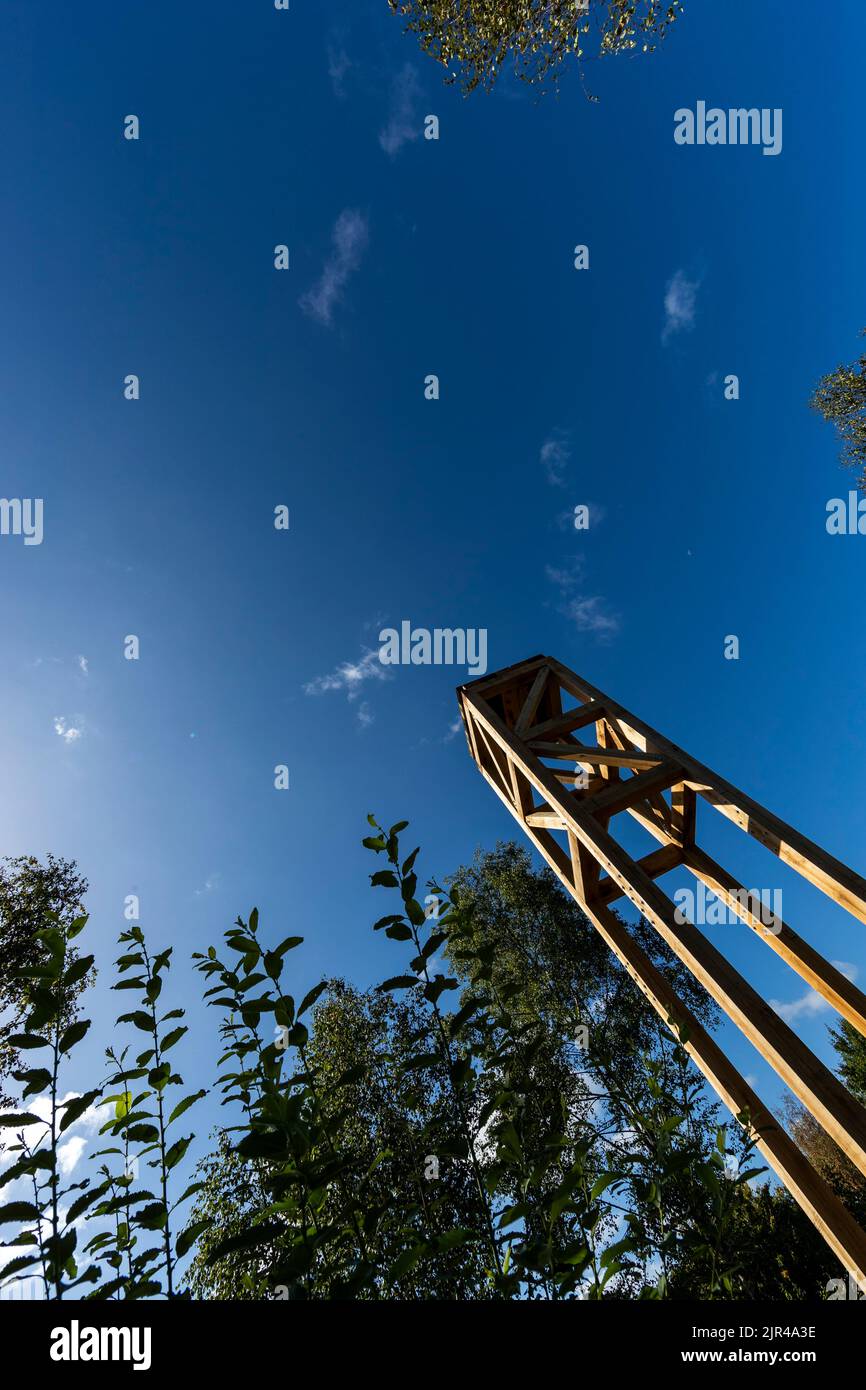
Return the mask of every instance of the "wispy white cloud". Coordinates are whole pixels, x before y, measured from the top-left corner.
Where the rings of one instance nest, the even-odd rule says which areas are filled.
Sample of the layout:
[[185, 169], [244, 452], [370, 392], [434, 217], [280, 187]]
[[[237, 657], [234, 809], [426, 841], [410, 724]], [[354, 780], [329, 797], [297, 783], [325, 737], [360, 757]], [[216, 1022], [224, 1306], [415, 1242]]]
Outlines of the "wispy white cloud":
[[368, 219], [357, 209], [344, 209], [339, 215], [332, 231], [332, 250], [324, 265], [320, 278], [299, 300], [302, 310], [324, 326], [332, 327], [335, 306], [340, 302], [349, 279], [358, 268], [369, 240]]
[[678, 269], [667, 285], [664, 300], [664, 311], [665, 315], [661, 342], [666, 343], [672, 335], [683, 331], [689, 331], [694, 325], [696, 313], [696, 296], [700, 284], [699, 280], [690, 280], [683, 270]]
[[598, 595], [571, 599], [565, 609], [567, 615], [572, 621], [578, 631], [592, 633], [600, 637], [609, 638], [616, 634], [620, 627], [619, 617], [609, 609], [605, 599]]
[[83, 735], [83, 721], [79, 719], [75, 724], [70, 724], [65, 716], [55, 716], [53, 722], [54, 731], [67, 745], [79, 741]]
[[222, 876], [220, 872], [217, 872], [208, 876], [202, 885], [194, 890], [195, 896], [204, 896], [216, 891], [221, 886]]
[[362, 701], [357, 710], [357, 718], [359, 725], [363, 728], [369, 727], [375, 720], [375, 717], [369, 704], [367, 701]]
[[540, 450], [540, 461], [544, 470], [547, 482], [553, 486], [565, 486], [564, 474], [571, 457], [571, 452], [566, 434], [561, 431], [555, 431], [543, 443]]
[[334, 94], [340, 101], [346, 99], [345, 81], [346, 75], [353, 65], [344, 47], [333, 44], [328, 44], [328, 72]]
[[79, 667], [83, 674], [88, 674], [89, 668], [88, 659], [82, 655], [78, 655], [76, 659]]
[[463, 726], [459, 714], [448, 727], [447, 731], [442, 742], [450, 742], [459, 734]]
[[545, 572], [547, 579], [564, 593], [572, 590], [582, 582], [587, 564], [582, 556], [572, 556], [563, 565], [558, 567], [549, 565], [545, 566]]
[[390, 674], [390, 669], [381, 663], [378, 650], [366, 649], [359, 660], [343, 662], [333, 672], [315, 678], [303, 686], [306, 695], [316, 696], [333, 691], [345, 691], [349, 700], [353, 701], [359, 697], [364, 683], [371, 680], [387, 680]]
[[[770, 1004], [777, 1014], [790, 1024], [802, 1018], [812, 1017], [828, 1010], [831, 1006], [818, 992], [810, 988], [801, 996], [789, 1002], [782, 1002], [771, 999]], [[832, 962], [836, 969], [850, 981], [854, 983], [858, 974], [858, 968], [850, 963], [836, 960]]]
[[392, 83], [390, 93], [390, 105], [387, 123], [379, 134], [379, 144], [392, 159], [407, 142], [419, 138], [421, 122], [416, 110], [421, 91], [416, 68], [410, 63], [406, 63]]
[[546, 577], [559, 591], [559, 611], [573, 623], [577, 631], [593, 634], [602, 641], [611, 639], [620, 629], [620, 619], [602, 596], [583, 593], [586, 565], [582, 556], [573, 556], [562, 567], [546, 566]]

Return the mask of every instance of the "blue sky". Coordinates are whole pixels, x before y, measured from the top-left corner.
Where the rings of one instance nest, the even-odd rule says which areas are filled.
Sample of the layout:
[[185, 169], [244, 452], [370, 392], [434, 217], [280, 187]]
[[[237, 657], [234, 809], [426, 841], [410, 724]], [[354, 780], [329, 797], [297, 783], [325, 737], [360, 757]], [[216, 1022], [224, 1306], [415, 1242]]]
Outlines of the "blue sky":
[[[371, 984], [390, 968], [393, 948], [368, 930], [383, 908], [368, 886], [363, 817], [410, 818], [424, 873], [443, 874], [517, 829], [474, 769], [455, 721], [456, 668], [401, 668], [387, 677], [369, 656], [384, 625], [486, 628], [490, 670], [546, 650], [863, 872], [863, 538], [827, 536], [826, 501], [849, 491], [832, 432], [805, 405], [819, 374], [856, 355], [865, 309], [861, 46], [866, 16], [854, 0], [795, 24], [783, 0], [691, 6], [658, 54], [588, 67], [591, 104], [571, 71], [557, 101], [511, 86], [463, 100], [378, 0], [274, 10], [270, 2], [39, 7], [7, 0], [0, 22], [4, 59], [0, 380], [4, 496], [44, 498], [44, 543], [0, 537], [3, 622], [0, 849], [75, 858], [90, 881], [90, 942], [103, 964], [90, 1039], [76, 1052], [82, 1089], [123, 1000], [106, 992], [126, 895], [136, 893], [153, 944], [175, 943], [174, 989], [196, 1028], [181, 1061], [189, 1085], [210, 1084], [218, 1052], [213, 1014], [202, 1022], [188, 957], [257, 903], [265, 932], [304, 934], [296, 993], [330, 972]], [[752, 886], [785, 889], [785, 917], [811, 942], [866, 980], [865, 930], [724, 825], [707, 839]], [[783, 152], [675, 145], [674, 110], [697, 103], [783, 109]], [[807, 988], [740, 928], [709, 929], [758, 988], [788, 1005], [797, 1030], [825, 1056], [828, 1014], [802, 1002]], [[731, 1029], [731, 1054], [772, 1104], [782, 1088]], [[568, 514], [590, 503], [590, 531], [575, 532]], [[741, 399], [724, 401], [723, 377], [738, 374]], [[290, 767], [290, 790], [273, 789], [274, 765]], [[440, 140], [421, 138], [426, 114], [439, 116]], [[140, 376], [141, 400], [124, 400], [126, 374]], [[573, 269], [574, 245], [589, 245], [590, 269]], [[275, 245], [290, 247], [290, 270], [274, 270]], [[124, 660], [125, 635], [140, 637], [140, 660]], [[142, 122], [137, 143], [122, 138], [128, 113]], [[276, 505], [290, 507], [290, 530], [274, 531]], [[740, 637], [740, 660], [724, 660], [726, 635]], [[210, 1102], [196, 1114], [201, 1132], [220, 1114]], [[440, 400], [423, 398], [429, 373], [440, 376]]]

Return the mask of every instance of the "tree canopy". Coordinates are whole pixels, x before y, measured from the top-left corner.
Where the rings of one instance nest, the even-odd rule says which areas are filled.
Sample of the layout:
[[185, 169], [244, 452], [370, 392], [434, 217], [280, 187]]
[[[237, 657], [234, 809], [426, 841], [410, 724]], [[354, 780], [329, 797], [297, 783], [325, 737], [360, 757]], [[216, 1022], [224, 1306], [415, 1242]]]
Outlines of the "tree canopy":
[[421, 49], [448, 70], [447, 84], [459, 83], [464, 96], [478, 88], [490, 91], [504, 70], [510, 69], [521, 81], [542, 88], [556, 85], [565, 63], [571, 58], [579, 65], [586, 56], [607, 56], [636, 51], [652, 52], [684, 9], [679, 0], [548, 0], [388, 0], [392, 12], [403, 19], [405, 29], [417, 36]]
[[[217, 1085], [228, 1115], [192, 1184], [181, 1175], [192, 1140], [185, 1118], [206, 1090], [183, 1094], [174, 1049], [187, 1032], [183, 1008], [165, 1006], [172, 947], [153, 951], [138, 924], [121, 933], [115, 990], [132, 991], [133, 1005], [117, 1019], [132, 1041], [106, 1052], [107, 1076], [84, 1093], [66, 1092], [65, 1067], [90, 1023], [71, 1016], [94, 961], [76, 948], [87, 918], [69, 916], [83, 883], [72, 864], [16, 860], [5, 872], [6, 938], [23, 967], [14, 976], [21, 1030], [10, 1041], [30, 1063], [10, 1075], [24, 1090], [17, 1108], [0, 1119], [11, 1140], [0, 1186], [19, 1185], [0, 1210], [0, 1221], [24, 1227], [6, 1245], [19, 1251], [0, 1271], [2, 1281], [42, 1277], [47, 1297], [61, 1299], [89, 1284], [92, 1298], [475, 1300], [820, 1298], [838, 1266], [787, 1191], [759, 1179], [754, 1134], [725, 1123], [678, 1037], [663, 1023], [553, 874], [512, 843], [478, 855], [418, 903], [418, 848], [406, 854], [400, 842], [406, 821], [385, 830], [373, 819], [364, 844], [382, 863], [369, 878], [391, 901], [372, 927], [394, 945], [397, 972], [366, 990], [339, 978], [321, 979], [296, 1002], [294, 956], [302, 936], [266, 941], [256, 908], [225, 931], [222, 945], [193, 954], [209, 1003], [221, 1013]], [[797, 1142], [859, 1220], [866, 1216], [865, 1182], [806, 1112], [795, 1106], [788, 1119]], [[627, 925], [708, 1028], [716, 1021], [711, 1001], [646, 921]], [[104, 1119], [92, 1177], [73, 1178], [57, 1159], [65, 1132], [95, 1106]], [[834, 1038], [844, 1077], [859, 1096], [865, 1076], [863, 1040], [843, 1025]]]
[[[52, 922], [61, 927], [68, 927], [81, 912], [88, 885], [75, 863], [48, 853], [44, 864], [31, 855], [7, 858], [0, 862], [0, 1106], [9, 1103], [10, 1098], [5, 1089], [9, 1078], [19, 1064], [19, 1050], [9, 1045], [8, 1040], [15, 1031], [19, 1017], [27, 1006], [32, 984], [25, 973], [42, 963], [46, 948], [38, 933]], [[74, 1016], [78, 1000], [92, 977], [85, 975], [69, 988], [64, 1017], [67, 1024]], [[70, 947], [69, 964], [78, 959], [75, 949]]]
[[[809, 403], [828, 422], [835, 425], [841, 442], [841, 460], [844, 465], [860, 470], [857, 481], [859, 489], [866, 492], [866, 354], [862, 354], [854, 363], [839, 365], [819, 381]], [[865, 328], [860, 336], [866, 336]]]

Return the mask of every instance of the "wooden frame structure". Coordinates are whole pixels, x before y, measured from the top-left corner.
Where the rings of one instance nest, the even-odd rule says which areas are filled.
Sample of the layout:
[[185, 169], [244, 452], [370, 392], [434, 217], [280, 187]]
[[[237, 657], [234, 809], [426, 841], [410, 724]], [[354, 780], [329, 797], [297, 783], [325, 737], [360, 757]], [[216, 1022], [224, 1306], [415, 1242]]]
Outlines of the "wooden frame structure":
[[[768, 926], [765, 906], [697, 845], [696, 831], [698, 797], [709, 804], [866, 924], [866, 881], [553, 658], [538, 656], [459, 687], [458, 700], [470, 750], [480, 771], [661, 1016], [680, 1035], [686, 1050], [726, 1105], [752, 1133], [761, 1152], [861, 1288], [866, 1289], [866, 1234], [642, 950], [611, 904], [627, 896], [860, 1171], [866, 1176], [866, 1110], [672, 900], [656, 880], [673, 869], [684, 867], [860, 1032], [866, 1036], [866, 996], [778, 917]], [[661, 847], [636, 861], [616, 840], [609, 823], [620, 812], [629, 813]], [[590, 730], [592, 742], [577, 736]]]

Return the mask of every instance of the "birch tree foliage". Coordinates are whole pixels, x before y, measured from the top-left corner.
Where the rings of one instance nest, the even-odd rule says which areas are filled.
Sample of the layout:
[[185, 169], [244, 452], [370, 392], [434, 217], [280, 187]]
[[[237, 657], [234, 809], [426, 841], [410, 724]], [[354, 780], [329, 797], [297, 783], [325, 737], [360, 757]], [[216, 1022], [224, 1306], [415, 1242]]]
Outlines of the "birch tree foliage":
[[423, 51], [448, 70], [446, 84], [459, 84], [464, 96], [479, 88], [490, 92], [504, 70], [511, 70], [518, 79], [541, 89], [555, 88], [565, 66], [572, 61], [581, 69], [584, 59], [654, 51], [683, 11], [682, 0], [388, 0], [391, 11], [403, 20], [405, 30], [416, 35]]

